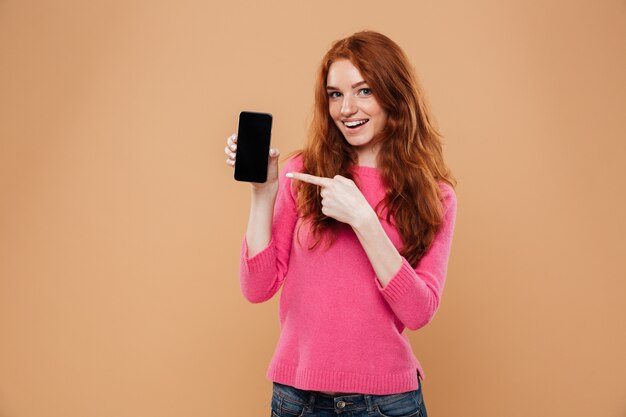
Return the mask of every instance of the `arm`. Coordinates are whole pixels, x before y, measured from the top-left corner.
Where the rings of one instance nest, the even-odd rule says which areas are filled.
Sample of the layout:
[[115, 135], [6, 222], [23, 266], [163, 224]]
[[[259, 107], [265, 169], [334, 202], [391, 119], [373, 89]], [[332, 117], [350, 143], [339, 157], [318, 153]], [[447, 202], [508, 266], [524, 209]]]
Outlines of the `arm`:
[[[255, 303], [264, 301], [272, 297], [281, 285], [287, 271], [293, 231], [297, 217], [294, 197], [291, 193], [290, 181], [283, 177], [279, 179], [278, 159], [279, 153], [277, 149], [270, 149], [267, 181], [263, 183], [252, 183], [251, 204], [246, 234], [243, 240], [240, 261], [240, 283], [242, 292], [249, 301]], [[228, 138], [225, 153], [227, 157], [227, 164], [234, 168], [237, 148], [237, 135], [233, 134]], [[293, 158], [286, 164], [292, 169], [297, 168]]]
[[375, 272], [376, 276], [380, 283], [381, 287], [385, 287], [393, 277], [397, 274], [401, 267], [403, 262], [403, 258], [390, 240], [383, 228], [374, 210], [368, 210], [364, 216], [356, 220], [351, 226], [365, 251]]
[[[243, 295], [252, 303], [258, 303], [270, 299], [278, 290], [283, 282], [288, 270], [289, 259], [295, 226], [298, 218], [295, 197], [291, 188], [291, 181], [283, 175], [279, 178], [276, 191], [266, 193], [253, 190], [251, 203], [251, 209], [247, 231], [243, 241], [240, 262], [240, 284]], [[286, 168], [295, 169], [295, 164], [293, 159], [286, 163]]]
[[276, 197], [278, 192], [278, 183], [264, 189], [252, 188], [251, 204], [246, 234], [246, 239], [248, 246], [248, 256], [252, 257], [260, 252], [269, 245], [272, 234], [272, 222]]
[[[442, 225], [430, 247], [414, 269], [405, 258], [401, 258], [402, 262], [398, 270], [384, 286], [377, 282], [379, 290], [398, 318], [411, 330], [417, 330], [430, 322], [439, 306], [445, 282], [456, 217], [457, 200], [453, 189], [445, 184], [444, 195], [444, 216]], [[374, 246], [370, 241], [367, 246]]]
[[[271, 238], [271, 229], [274, 207], [279, 185], [278, 170], [278, 158], [280, 153], [277, 149], [271, 148], [268, 158], [267, 182], [263, 183], [251, 183], [252, 187], [251, 205], [250, 210], [246, 238], [249, 243], [249, 254], [253, 256], [268, 246]], [[234, 168], [236, 159], [237, 147], [237, 134], [233, 133], [227, 140], [227, 145], [224, 150], [227, 157], [226, 163]]]

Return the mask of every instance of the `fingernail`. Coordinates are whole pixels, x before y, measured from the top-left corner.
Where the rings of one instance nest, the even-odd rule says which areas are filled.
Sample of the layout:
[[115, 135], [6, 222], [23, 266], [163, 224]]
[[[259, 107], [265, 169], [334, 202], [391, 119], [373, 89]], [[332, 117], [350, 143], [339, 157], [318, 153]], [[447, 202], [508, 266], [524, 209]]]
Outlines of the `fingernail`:
[[294, 178], [294, 174], [290, 172], [285, 174], [286, 176], [286, 177], [290, 178]]

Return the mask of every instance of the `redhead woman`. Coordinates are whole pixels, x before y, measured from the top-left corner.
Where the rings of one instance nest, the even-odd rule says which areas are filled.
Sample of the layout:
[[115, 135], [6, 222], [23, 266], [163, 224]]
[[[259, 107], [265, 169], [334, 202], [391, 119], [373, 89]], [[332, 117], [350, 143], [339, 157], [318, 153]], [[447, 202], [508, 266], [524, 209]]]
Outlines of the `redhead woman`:
[[[335, 42], [323, 58], [317, 76], [314, 114], [307, 145], [289, 158], [279, 172], [277, 149], [270, 149], [267, 183], [252, 183], [251, 212], [241, 251], [240, 279], [243, 294], [252, 304], [266, 301], [281, 289], [279, 312], [281, 335], [266, 375], [274, 383], [270, 414], [275, 417], [313, 416], [375, 416], [402, 417], [427, 415], [422, 390], [423, 371], [412, 349], [404, 329], [417, 330], [429, 323], [440, 305], [454, 229], [457, 203], [454, 189], [456, 182], [444, 161], [440, 134], [436, 129], [411, 65], [398, 45], [380, 33], [365, 30]], [[233, 166], [236, 155], [236, 134], [226, 141], [227, 164]]]

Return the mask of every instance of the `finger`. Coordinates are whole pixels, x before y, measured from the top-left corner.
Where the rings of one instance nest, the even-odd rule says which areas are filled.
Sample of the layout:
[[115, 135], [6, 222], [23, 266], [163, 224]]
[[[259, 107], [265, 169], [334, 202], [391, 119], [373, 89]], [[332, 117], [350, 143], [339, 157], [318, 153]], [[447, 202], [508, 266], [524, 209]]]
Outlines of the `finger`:
[[335, 175], [333, 179], [345, 184], [349, 184], [353, 182], [353, 181], [348, 178], [345, 177], [340, 175]]
[[229, 147], [225, 147], [224, 151], [226, 155], [230, 158], [234, 159], [236, 156], [236, 154], [235, 153], [230, 151]]
[[227, 159], [226, 161], [227, 165], [234, 166], [235, 164], [235, 160], [233, 159]]
[[303, 173], [291, 172], [286, 174], [287, 177], [301, 181], [324, 187], [330, 185], [333, 181], [329, 178], [319, 177]]
[[276, 158], [280, 155], [280, 151], [276, 148], [271, 148], [269, 152], [270, 157], [275, 158]]
[[230, 135], [227, 140], [227, 144], [229, 147], [235, 143], [234, 138], [235, 140], [236, 135], [234, 133]]

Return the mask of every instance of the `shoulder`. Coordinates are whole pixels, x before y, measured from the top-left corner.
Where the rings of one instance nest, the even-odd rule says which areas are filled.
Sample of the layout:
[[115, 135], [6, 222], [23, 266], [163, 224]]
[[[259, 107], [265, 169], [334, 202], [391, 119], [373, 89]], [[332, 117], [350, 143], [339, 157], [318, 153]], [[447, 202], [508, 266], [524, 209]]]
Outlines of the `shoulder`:
[[443, 181], [439, 181], [439, 187], [441, 194], [441, 199], [444, 209], [444, 213], [448, 211], [451, 208], [456, 209], [457, 202], [457, 198], [455, 190], [451, 185]]
[[284, 160], [282, 164], [282, 168], [280, 169], [279, 182], [280, 187], [279, 190], [283, 190], [283, 194], [287, 195], [288, 194], [294, 202], [297, 200], [297, 192], [295, 182], [291, 179], [286, 177], [285, 174], [289, 172], [303, 172], [303, 158], [301, 152], [297, 152], [290, 155]]
[[301, 152], [297, 152], [290, 155], [284, 160], [282, 171], [285, 173], [294, 171], [298, 172], [302, 172], [303, 168], [303, 156]]

